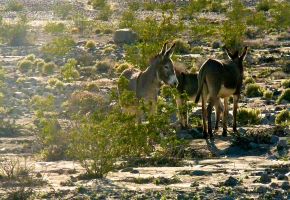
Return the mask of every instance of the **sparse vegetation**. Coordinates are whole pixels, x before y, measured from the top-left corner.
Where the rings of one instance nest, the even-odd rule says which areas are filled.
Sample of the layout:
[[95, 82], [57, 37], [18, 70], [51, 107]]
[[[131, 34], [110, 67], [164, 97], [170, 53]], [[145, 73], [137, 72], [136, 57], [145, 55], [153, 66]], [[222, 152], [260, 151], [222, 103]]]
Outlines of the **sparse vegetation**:
[[63, 56], [67, 53], [75, 46], [75, 42], [71, 37], [67, 36], [61, 36], [54, 39], [49, 43], [42, 47], [42, 52], [44, 52], [48, 57], [55, 56]]
[[290, 79], [289, 79], [282, 81], [282, 86], [285, 88], [290, 88]]
[[20, 1], [16, 0], [8, 0], [6, 4], [5, 5], [5, 10], [8, 11], [19, 11], [23, 10], [24, 6], [23, 5]]
[[18, 68], [20, 72], [25, 73], [32, 69], [33, 63], [32, 61], [27, 59], [22, 59], [24, 60], [19, 61], [17, 65], [18, 65]]
[[282, 103], [282, 101], [290, 102], [290, 89], [289, 88], [285, 90], [284, 90], [281, 95], [281, 97], [280, 95], [277, 101], [277, 103]]
[[272, 99], [273, 95], [273, 92], [269, 91], [270, 90], [265, 90], [263, 94], [263, 97], [268, 100]]
[[42, 73], [45, 75], [50, 75], [54, 73], [54, 72], [57, 67], [55, 63], [51, 62], [47, 63], [46, 62], [43, 66]]
[[95, 65], [96, 70], [98, 73], [102, 73], [109, 74], [113, 72], [113, 70], [112, 72], [113, 68], [112, 63], [109, 63], [112, 61], [106, 60], [104, 61], [98, 61]]
[[182, 54], [186, 54], [190, 52], [190, 45], [185, 41], [181, 39], [177, 39], [172, 42], [175, 43], [176, 47], [175, 48], [175, 52], [178, 53]]
[[85, 47], [89, 50], [94, 50], [96, 46], [96, 43], [92, 40], [88, 40], [86, 43]]
[[246, 125], [259, 124], [259, 123], [261, 119], [260, 115], [260, 111], [256, 109], [246, 108], [242, 108], [238, 110], [237, 116], [237, 120], [240, 125]]
[[281, 110], [277, 116], [276, 115], [275, 124], [278, 125], [282, 125], [289, 126], [290, 124], [290, 114], [289, 110], [282, 110], [282, 112]]
[[249, 83], [251, 84], [247, 84], [245, 89], [245, 93], [247, 97], [258, 97], [263, 96], [263, 90], [259, 85], [254, 83]]
[[44, 31], [48, 33], [55, 34], [64, 33], [64, 32], [66, 28], [65, 24], [63, 23], [48, 22], [44, 27]]
[[124, 63], [116, 64], [115, 67], [117, 73], [121, 73], [125, 70], [129, 68], [130, 68], [134, 67], [129, 63], [125, 62]]
[[72, 81], [80, 77], [79, 73], [76, 68], [77, 64], [77, 61], [74, 59], [69, 59], [62, 69], [61, 70], [61, 74], [64, 80], [68, 82]]

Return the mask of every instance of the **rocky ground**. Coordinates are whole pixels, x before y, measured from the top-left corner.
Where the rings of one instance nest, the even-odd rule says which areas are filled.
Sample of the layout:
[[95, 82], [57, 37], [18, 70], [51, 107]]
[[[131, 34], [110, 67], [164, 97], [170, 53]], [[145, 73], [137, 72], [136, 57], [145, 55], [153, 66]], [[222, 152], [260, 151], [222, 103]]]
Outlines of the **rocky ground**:
[[[271, 141], [267, 144], [251, 142], [248, 148], [242, 148], [233, 144], [234, 136], [224, 138], [217, 136], [214, 141], [202, 140], [196, 131], [180, 133], [182, 137], [190, 140], [190, 145], [187, 151], [188, 156], [176, 166], [134, 166], [110, 172], [106, 178], [85, 180], [78, 177], [85, 171], [77, 161], [58, 161], [46, 162], [42, 161], [38, 153], [40, 148], [37, 134], [34, 123], [35, 114], [31, 106], [31, 98], [35, 95], [47, 96], [51, 95], [56, 98], [56, 107], [60, 110], [62, 102], [66, 101], [74, 91], [78, 90], [92, 81], [98, 85], [98, 92], [105, 97], [115, 85], [116, 75], [112, 77], [100, 74], [88, 78], [84, 76], [72, 83], [66, 83], [61, 91], [49, 87], [48, 80], [58, 75], [44, 76], [35, 73], [23, 74], [17, 68], [17, 62], [33, 52], [38, 58], [42, 56], [40, 50], [41, 46], [51, 40], [51, 36], [43, 31], [42, 27], [49, 21], [62, 21], [53, 14], [52, 6], [65, 0], [49, 1], [22, 0], [29, 22], [34, 40], [30, 45], [17, 47], [4, 44], [0, 46], [0, 59], [1, 65], [5, 71], [5, 94], [4, 105], [9, 111], [1, 120], [6, 121], [8, 125], [0, 128], [0, 155], [2, 170], [17, 163], [28, 171], [31, 179], [28, 186], [20, 186], [6, 181], [0, 182], [0, 199], [12, 198], [16, 193], [23, 194], [32, 194], [30, 199], [222, 199], [226, 200], [235, 199], [290, 199], [290, 192], [289, 180], [290, 176], [289, 145], [289, 128], [271, 137]], [[245, 42], [253, 47], [246, 59], [247, 65], [252, 67], [246, 69], [246, 74], [257, 77], [257, 84], [272, 91], [278, 97], [281, 93], [281, 82], [289, 78], [289, 74], [279, 71], [272, 73], [270, 77], [265, 78], [258, 75], [265, 69], [281, 67], [276, 61], [285, 57], [289, 58], [290, 49], [289, 30], [286, 35], [269, 35], [261, 39], [249, 39]], [[71, 53], [71, 57], [76, 57], [85, 53], [93, 64], [95, 60], [111, 59], [113, 63], [124, 59], [124, 48], [114, 44], [113, 36], [114, 29], [111, 34], [79, 35], [74, 36], [78, 42], [77, 47]], [[289, 102], [278, 104], [273, 100], [243, 97], [240, 102], [240, 107], [255, 107], [261, 111], [262, 120], [260, 125], [240, 128], [239, 132], [266, 130], [275, 132], [275, 116], [283, 109], [290, 109]], [[72, 5], [92, 19], [96, 17], [99, 11], [94, 10], [86, 4], [87, 0], [72, 0]], [[126, 5], [123, 1], [116, 1], [110, 0], [111, 4], [115, 11], [112, 17], [112, 22], [103, 22], [116, 27], [118, 17]], [[190, 59], [196, 59], [197, 63], [201, 63], [207, 58], [199, 54], [180, 55], [181, 62], [186, 62]], [[87, 55], [84, 49], [84, 41], [89, 39], [97, 41], [96, 49]], [[4, 19], [12, 19], [17, 16], [17, 12], [2, 11], [6, 1], [0, 0], [1, 13]], [[212, 48], [211, 44], [203, 47], [209, 56], [217, 56], [221, 54], [221, 50]], [[224, 16], [212, 13], [206, 17], [223, 20]], [[140, 11], [140, 18], [150, 15], [155, 11]], [[116, 48], [110, 53], [105, 53], [105, 49], [112, 46]], [[249, 1], [247, 6], [252, 6], [253, 1]], [[200, 114], [199, 107], [194, 114]], [[255, 48], [258, 43], [260, 48]], [[71, 23], [68, 19], [65, 23]]]

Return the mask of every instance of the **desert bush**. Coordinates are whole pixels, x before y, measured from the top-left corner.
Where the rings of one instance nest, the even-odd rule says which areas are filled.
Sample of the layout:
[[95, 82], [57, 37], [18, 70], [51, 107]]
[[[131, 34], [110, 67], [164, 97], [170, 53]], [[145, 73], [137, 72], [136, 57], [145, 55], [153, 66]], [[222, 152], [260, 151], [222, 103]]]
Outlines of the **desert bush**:
[[285, 90], [284, 90], [277, 100], [277, 104], [278, 102], [280, 104], [283, 100], [289, 102], [290, 102], [290, 88], [289, 88]]
[[275, 5], [275, 1], [273, 0], [262, 0], [258, 2], [256, 6], [256, 10], [261, 11], [268, 11], [274, 7]]
[[94, 50], [96, 48], [96, 44], [95, 41], [91, 40], [88, 40], [86, 43], [85, 48], [89, 49], [90, 50]]
[[49, 112], [54, 110], [55, 106], [55, 98], [51, 95], [50, 95], [46, 97], [41, 96], [37, 95], [35, 95], [31, 98], [30, 103], [32, 107], [36, 112], [37, 117], [42, 117], [44, 114], [44, 112]]
[[194, 13], [199, 12], [204, 9], [206, 9], [206, 8], [208, 4], [207, 5], [207, 0], [192, 0], [194, 1], [189, 1], [189, 3], [182, 7], [180, 11], [181, 18], [186, 19], [192, 19], [194, 17]]
[[19, 11], [23, 10], [24, 6], [23, 3], [22, 3], [17, 0], [8, 0], [6, 4], [5, 5], [5, 10], [8, 11]]
[[269, 91], [270, 90], [265, 90], [263, 94], [263, 97], [268, 100], [272, 99], [273, 95], [273, 92]]
[[244, 125], [259, 124], [259, 123], [261, 119], [260, 115], [260, 111], [255, 109], [247, 108], [242, 108], [238, 110], [237, 115], [237, 120], [240, 125]]
[[106, 6], [107, 4], [107, 0], [89, 0], [88, 3], [88, 4], [93, 6], [94, 10], [95, 9], [101, 8], [100, 9]]
[[290, 88], [290, 79], [289, 79], [282, 81], [281, 85], [285, 88]]
[[26, 56], [25, 59], [28, 60], [33, 61], [31, 62], [35, 61], [36, 57], [34, 54], [30, 54]]
[[78, 114], [82, 114], [93, 113], [97, 111], [101, 111], [101, 109], [103, 109], [105, 104], [107, 103], [108, 99], [105, 98], [105, 97], [98, 94], [86, 91], [79, 91], [72, 93], [72, 94], [68, 101], [67, 108], [70, 113]]
[[105, 5], [101, 10], [98, 16], [99, 19], [101, 20], [108, 21], [112, 14], [113, 14], [113, 10], [112, 12], [110, 5]]
[[45, 66], [45, 61], [42, 59], [37, 59], [34, 61], [34, 65], [36, 68], [37, 72], [42, 73], [43, 69], [44, 64]]
[[275, 119], [275, 124], [278, 125], [286, 125], [286, 126], [290, 125], [290, 114], [289, 110], [286, 109], [281, 111], [280, 110], [279, 115], [278, 113]]
[[129, 68], [130, 68], [134, 67], [129, 63], [125, 62], [123, 63], [117, 64], [115, 65], [115, 69], [117, 73], [121, 73], [125, 70]]
[[259, 27], [261, 29], [262, 29], [266, 28], [268, 24], [266, 16], [264, 12], [254, 12], [248, 16], [247, 19], [247, 25], [251, 25]]
[[168, 15], [163, 14], [161, 22], [156, 21], [154, 17], [148, 17], [142, 21], [138, 20], [133, 26], [132, 28], [138, 35], [141, 42], [133, 45], [126, 45], [125, 47], [126, 55], [125, 60], [143, 69], [148, 65], [150, 58], [160, 50], [160, 46], [162, 46], [164, 41], [171, 39], [173, 39], [174, 36], [182, 31], [184, 27], [182, 22], [177, 23], [173, 22], [173, 17], [172, 13]]
[[68, 36], [59, 36], [61, 37], [54, 38], [51, 42], [46, 44], [41, 50], [46, 56], [50, 57], [59, 56], [63, 56], [71, 50], [75, 45], [76, 44], [72, 37]]
[[129, 11], [130, 10], [135, 11], [139, 10], [141, 6], [141, 2], [137, 1], [131, 1], [133, 2], [128, 2]]
[[10, 45], [13, 46], [17, 46], [24, 45], [28, 43], [28, 30], [29, 26], [27, 24], [27, 19], [25, 16], [21, 16], [15, 23], [11, 22], [5, 22], [1, 17], [0, 20], [0, 38], [1, 40], [6, 42]]
[[18, 67], [18, 70], [23, 73], [27, 72], [32, 69], [33, 65], [34, 65], [32, 61], [30, 60], [24, 59], [22, 60], [17, 63]]
[[256, 83], [255, 79], [252, 77], [247, 77], [244, 81], [245, 86], [247, 84], [252, 84]]
[[77, 61], [74, 59], [69, 59], [62, 69], [61, 68], [61, 73], [62, 77], [66, 82], [70, 82], [80, 77], [80, 75], [77, 69], [76, 70], [77, 65]]
[[158, 6], [159, 5], [155, 2], [144, 2], [143, 5], [144, 10], [150, 11], [154, 11]]
[[43, 65], [42, 74], [46, 75], [50, 75], [54, 73], [54, 72], [57, 67], [57, 65], [55, 63], [51, 62], [47, 63], [46, 63]]
[[107, 48], [106, 46], [103, 52], [106, 54], [109, 54], [113, 52], [115, 49], [115, 48], [111, 46], [107, 46]]
[[108, 74], [112, 73], [113, 67], [109, 60], [106, 60], [102, 61], [98, 61], [95, 65], [95, 66], [97, 73], [104, 73]]
[[48, 22], [44, 27], [44, 31], [48, 33], [55, 34], [63, 33], [65, 31], [66, 27], [64, 23]]
[[53, 7], [53, 11], [54, 15], [55, 15], [61, 18], [62, 19], [67, 19], [69, 15], [73, 12], [73, 7], [71, 3], [67, 2], [59, 2], [55, 3]]
[[191, 26], [190, 29], [192, 33], [192, 37], [197, 40], [199, 40], [202, 38], [211, 38], [215, 36], [218, 36], [219, 32], [220, 28], [221, 30], [221, 25], [212, 23], [206, 19], [202, 18], [199, 19], [191, 22]]
[[78, 32], [82, 34], [87, 33], [91, 33], [95, 26], [95, 22], [92, 20], [88, 19], [85, 15], [78, 13], [74, 15], [73, 16], [73, 21], [74, 27], [77, 31]]
[[190, 52], [190, 45], [185, 41], [181, 39], [176, 39], [172, 42], [175, 43], [176, 47], [175, 45], [175, 52], [178, 53], [182, 54], [186, 54]]
[[122, 14], [119, 24], [119, 27], [122, 28], [132, 28], [135, 23], [137, 20], [134, 12], [130, 10], [126, 11], [125, 10]]
[[274, 19], [274, 23], [273, 24], [275, 28], [280, 29], [287, 29], [290, 25], [290, 14], [289, 9], [290, 11], [290, 3], [286, 1], [287, 2], [282, 2], [278, 3], [275, 9], [271, 10], [271, 15], [272, 15]]
[[263, 96], [263, 89], [258, 85], [254, 83], [249, 83], [251, 84], [247, 84], [245, 90], [245, 95], [248, 97], [258, 97]]

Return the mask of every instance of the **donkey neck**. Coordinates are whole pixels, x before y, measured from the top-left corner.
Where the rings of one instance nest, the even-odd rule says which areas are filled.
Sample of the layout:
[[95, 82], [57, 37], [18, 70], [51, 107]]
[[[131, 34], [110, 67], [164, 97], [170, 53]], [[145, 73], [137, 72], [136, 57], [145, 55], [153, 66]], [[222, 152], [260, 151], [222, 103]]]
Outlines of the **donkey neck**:
[[145, 81], [146, 79], [147, 84], [154, 85], [158, 85], [162, 82], [159, 79], [158, 74], [157, 67], [153, 65], [151, 65], [144, 71], [143, 72], [143, 77]]

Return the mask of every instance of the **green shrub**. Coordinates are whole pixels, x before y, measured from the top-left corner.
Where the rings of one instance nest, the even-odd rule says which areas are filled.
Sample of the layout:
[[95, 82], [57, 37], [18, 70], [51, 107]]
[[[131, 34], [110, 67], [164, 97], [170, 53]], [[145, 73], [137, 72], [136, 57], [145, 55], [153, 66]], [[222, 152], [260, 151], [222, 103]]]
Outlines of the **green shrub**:
[[245, 89], [245, 93], [247, 97], [258, 97], [263, 96], [263, 89], [258, 85], [254, 83], [249, 83], [251, 84], [247, 84]]
[[275, 1], [273, 0], [262, 0], [258, 2], [256, 6], [256, 9], [259, 11], [269, 11], [271, 9], [275, 6]]
[[138, 1], [132, 1], [134, 2], [129, 2], [128, 4], [129, 10], [136, 11], [140, 9], [141, 5], [142, 4]]
[[272, 99], [273, 95], [273, 92], [269, 91], [270, 90], [265, 90], [263, 94], [263, 97], [268, 100]]
[[54, 15], [55, 15], [61, 18], [62, 19], [67, 19], [70, 14], [73, 13], [73, 5], [71, 3], [67, 2], [56, 2], [53, 7], [53, 11]]
[[276, 116], [275, 123], [277, 125], [286, 125], [286, 126], [290, 125], [290, 114], [289, 110], [283, 110]]
[[101, 20], [108, 21], [111, 16], [113, 12], [111, 9], [110, 5], [105, 5], [101, 10], [98, 16], [99, 19]]
[[157, 3], [155, 2], [144, 2], [143, 4], [143, 8], [148, 11], [152, 11], [156, 9], [157, 7]]
[[124, 62], [125, 63], [117, 64], [115, 65], [115, 69], [117, 73], [121, 73], [125, 70], [133, 67], [130, 63]]
[[97, 73], [105, 73], [110, 74], [112, 72], [113, 68], [112, 63], [111, 65], [110, 61], [106, 60], [102, 61], [98, 61], [95, 65], [95, 66]]
[[96, 48], [96, 44], [95, 41], [91, 40], [88, 40], [86, 43], [85, 48], [89, 49], [90, 50], [94, 50]]
[[48, 33], [54, 34], [63, 33], [65, 31], [65, 27], [66, 28], [64, 23], [48, 22], [44, 27], [44, 31]]
[[272, 16], [274, 19], [273, 23], [271, 25], [276, 28], [280, 30], [286, 30], [290, 25], [290, 12], [289, 14], [290, 7], [290, 3], [286, 1], [287, 2], [281, 2], [277, 3], [275, 8], [270, 10], [270, 12]]
[[51, 62], [47, 63], [45, 63], [43, 67], [42, 72], [44, 75], [50, 75], [54, 73], [54, 71], [57, 67], [55, 63]]
[[289, 88], [285, 90], [284, 90], [282, 94], [281, 93], [281, 97], [280, 95], [278, 99], [277, 102], [278, 103], [280, 104], [283, 100], [290, 102], [290, 88]]
[[10, 45], [13, 46], [17, 46], [24, 45], [28, 43], [28, 39], [27, 34], [28, 36], [28, 30], [29, 26], [27, 24], [27, 19], [26, 17], [22, 17], [16, 21], [16, 23], [9, 22], [5, 22], [1, 17], [0, 22], [0, 37], [1, 41], [5, 41], [6, 42]]
[[190, 53], [190, 45], [185, 41], [181, 39], [176, 39], [172, 42], [175, 43], [176, 47], [175, 45], [175, 52], [178, 53], [182, 54], [186, 54]]
[[158, 22], [154, 17], [149, 17], [142, 21], [140, 20], [136, 21], [132, 28], [137, 34], [141, 42], [133, 45], [125, 45], [126, 58], [125, 58], [127, 62], [131, 63], [136, 66], [140, 67], [142, 69], [146, 68], [150, 59], [160, 51], [160, 46], [163, 46], [164, 41], [168, 40], [173, 39], [174, 36], [182, 31], [184, 27], [182, 22], [177, 23], [173, 22], [173, 15], [172, 13], [168, 15], [163, 14], [161, 22]]
[[119, 24], [119, 27], [122, 28], [132, 28], [135, 23], [137, 20], [134, 12], [130, 10], [126, 11], [125, 10], [122, 14]]
[[66, 36], [59, 36], [61, 37], [54, 38], [51, 42], [46, 44], [41, 50], [48, 56], [63, 56], [71, 50], [75, 45], [76, 44], [72, 37]]
[[30, 60], [24, 59], [20, 61], [16, 64], [18, 65], [18, 70], [23, 73], [27, 72], [32, 69], [33, 65], [33, 62]]
[[43, 69], [44, 64], [45, 66], [45, 61], [42, 59], [37, 59], [34, 61], [34, 65], [39, 73], [42, 73]]
[[82, 114], [93, 113], [100, 110], [104, 104], [108, 103], [106, 98], [103, 96], [91, 92], [85, 91], [79, 91], [72, 93], [70, 99], [69, 97], [67, 108], [70, 113], [75, 114]]
[[95, 26], [95, 22], [92, 20], [88, 19], [85, 15], [77, 13], [78, 14], [73, 15], [73, 18], [74, 28], [76, 28], [77, 32], [79, 32], [83, 34], [86, 33], [91, 33]]
[[101, 8], [105, 7], [107, 4], [107, 0], [89, 0], [88, 3], [88, 4], [92, 5], [94, 9]]
[[76, 68], [77, 66], [77, 61], [74, 59], [69, 59], [62, 69], [61, 70], [61, 74], [65, 81], [69, 82], [74, 80], [80, 77], [79, 73]]
[[261, 119], [260, 115], [260, 111], [255, 109], [247, 108], [242, 108], [238, 110], [237, 115], [237, 121], [238, 121], [240, 125], [244, 125], [259, 124]]
[[35, 61], [36, 58], [34, 54], [30, 54], [26, 56], [25, 59], [28, 60], [33, 61], [31, 62]]
[[255, 79], [251, 77], [247, 77], [244, 81], [245, 86], [247, 84], [252, 84], [256, 83]]
[[267, 19], [265, 13], [263, 12], [253, 12], [252, 14], [247, 17], [247, 24], [250, 25], [256, 26], [260, 28], [261, 29], [263, 29], [267, 27], [268, 25]]
[[24, 6], [23, 3], [22, 3], [17, 0], [8, 0], [6, 4], [5, 5], [5, 10], [8, 11], [19, 11], [23, 10]]
[[290, 79], [286, 79], [288, 80], [281, 81], [283, 82], [281, 83], [284, 88], [290, 88]]

